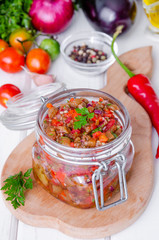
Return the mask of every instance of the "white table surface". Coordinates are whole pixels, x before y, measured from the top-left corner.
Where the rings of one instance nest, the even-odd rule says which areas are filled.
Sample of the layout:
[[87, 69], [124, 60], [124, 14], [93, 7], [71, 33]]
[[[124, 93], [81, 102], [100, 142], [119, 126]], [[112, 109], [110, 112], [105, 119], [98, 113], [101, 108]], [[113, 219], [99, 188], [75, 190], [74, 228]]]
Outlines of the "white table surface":
[[[155, 154], [158, 142], [157, 132], [152, 128], [152, 143], [155, 171], [155, 177], [153, 193], [149, 203], [146, 209], [136, 222], [126, 229], [119, 233], [104, 239], [112, 240], [140, 240], [159, 239], [159, 226], [158, 228], [159, 220], [159, 160], [155, 160]], [[15, 219], [5, 206], [0, 195], [0, 240], [41, 240], [45, 239], [56, 240], [75, 240], [75, 238], [71, 238], [56, 230], [52, 229], [36, 228], [25, 224]], [[140, 47], [149, 45], [153, 45], [153, 54], [154, 66], [152, 80], [151, 78], [152, 84], [157, 94], [159, 95], [159, 41], [149, 38], [145, 32], [147, 24], [147, 20], [145, 16], [140, 2], [138, 0], [138, 11], [135, 23], [128, 32], [119, 37], [117, 41], [119, 48], [119, 55], [129, 50]], [[57, 76], [57, 80], [65, 82], [68, 88], [87, 87], [98, 89], [102, 88], [105, 84], [105, 75], [98, 77], [94, 77], [88, 78], [78, 74], [71, 70], [64, 62], [60, 56], [52, 65], [50, 72]], [[22, 132], [7, 130], [0, 122], [0, 173], [6, 160], [6, 159], [18, 143], [27, 135], [32, 131]], [[17, 85], [23, 92], [30, 88], [35, 88], [35, 86], [25, 74], [24, 71], [17, 74], [8, 74], [0, 70], [0, 84], [11, 83]], [[73, 32], [77, 32], [83, 30], [91, 30], [91, 27], [81, 11], [75, 16], [75, 17], [72, 25], [63, 33], [59, 35], [59, 41], [61, 42], [64, 37]], [[0, 105], [0, 113], [4, 110]]]

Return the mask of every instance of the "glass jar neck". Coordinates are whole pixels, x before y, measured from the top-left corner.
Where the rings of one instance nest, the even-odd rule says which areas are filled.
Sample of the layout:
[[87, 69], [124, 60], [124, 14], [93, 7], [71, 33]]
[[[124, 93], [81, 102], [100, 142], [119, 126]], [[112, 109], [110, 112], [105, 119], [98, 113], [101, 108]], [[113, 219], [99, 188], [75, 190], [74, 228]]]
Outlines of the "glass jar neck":
[[[120, 152], [126, 147], [130, 140], [131, 136], [131, 132], [132, 130], [130, 124], [130, 120], [129, 115], [125, 107], [116, 99], [108, 94], [99, 91], [87, 89], [75, 89], [71, 90], [68, 90], [60, 93], [51, 98], [46, 102], [44, 103], [39, 112], [38, 117], [36, 128], [37, 142], [43, 149], [45, 151], [53, 157], [58, 156], [60, 161], [66, 161], [68, 160], [74, 162], [75, 160], [81, 162], [90, 161], [94, 162], [95, 161], [99, 162], [107, 159], [115, 155]], [[102, 97], [109, 99], [116, 104], [119, 108], [118, 117], [123, 127], [123, 131], [117, 138], [110, 142], [102, 146], [94, 148], [74, 148], [65, 146], [54, 141], [49, 138], [45, 133], [43, 129], [42, 124], [43, 120], [46, 115], [47, 111], [46, 105], [49, 101], [54, 105], [58, 106], [62, 103], [68, 99], [72, 97], [84, 97], [88, 98], [90, 96], [96, 98]], [[40, 141], [41, 137], [43, 141], [42, 146]]]

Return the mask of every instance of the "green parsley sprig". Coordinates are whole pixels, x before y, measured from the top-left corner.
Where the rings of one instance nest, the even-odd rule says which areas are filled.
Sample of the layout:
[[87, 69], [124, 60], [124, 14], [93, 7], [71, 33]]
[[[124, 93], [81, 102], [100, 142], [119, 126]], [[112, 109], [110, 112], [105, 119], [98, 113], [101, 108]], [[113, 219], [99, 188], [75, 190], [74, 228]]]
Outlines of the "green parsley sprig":
[[28, 13], [29, 13], [30, 7], [33, 1], [34, 0], [0, 0], [0, 38], [8, 42], [9, 38], [9, 35], [16, 29], [25, 27], [27, 30], [32, 30], [33, 28], [31, 22], [31, 18]]
[[94, 117], [94, 113], [89, 113], [88, 109], [86, 107], [79, 109], [80, 108], [76, 108], [75, 111], [80, 114], [82, 115], [77, 116], [75, 119], [79, 121], [75, 121], [74, 124], [74, 129], [81, 129], [81, 127], [86, 125], [87, 124], [87, 120], [90, 119], [92, 119]]
[[33, 181], [30, 177], [30, 176], [32, 169], [33, 168], [29, 169], [23, 175], [21, 171], [17, 174], [12, 176], [9, 176], [4, 182], [5, 184], [0, 190], [5, 190], [5, 192], [4, 193], [8, 195], [8, 198], [6, 198], [7, 201], [11, 201], [12, 206], [13, 204], [14, 209], [16, 209], [21, 205], [23, 205], [24, 207], [25, 199], [24, 192], [28, 189], [32, 189], [33, 187]]

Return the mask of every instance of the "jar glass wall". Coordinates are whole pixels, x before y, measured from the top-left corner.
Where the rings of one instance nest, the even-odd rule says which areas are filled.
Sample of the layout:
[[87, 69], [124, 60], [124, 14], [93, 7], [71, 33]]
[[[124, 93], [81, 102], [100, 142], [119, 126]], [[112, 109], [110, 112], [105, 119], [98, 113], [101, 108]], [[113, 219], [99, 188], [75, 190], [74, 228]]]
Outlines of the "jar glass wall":
[[[36, 134], [37, 140], [34, 145], [32, 153], [33, 157], [33, 171], [35, 178], [42, 186], [46, 190], [55, 197], [73, 206], [81, 208], [90, 208], [95, 206], [94, 190], [92, 183], [92, 177], [94, 173], [100, 166], [101, 162], [105, 162], [109, 169], [103, 173], [103, 187], [104, 201], [105, 201], [111, 198], [113, 194], [119, 191], [119, 181], [118, 170], [115, 163], [116, 158], [120, 153], [126, 158], [125, 172], [128, 177], [131, 167], [133, 161], [134, 151], [133, 145], [131, 141], [131, 128], [129, 115], [126, 109], [118, 100], [103, 92], [89, 89], [74, 89], [65, 91], [54, 96], [44, 103], [39, 112], [36, 129]], [[42, 124], [48, 110], [45, 106], [48, 102], [57, 107], [66, 102], [72, 97], [76, 98], [83, 97], [95, 101], [101, 97], [110, 101], [118, 106], [119, 110], [114, 113], [123, 127], [122, 133], [114, 140], [102, 146], [94, 148], [83, 148], [85, 149], [67, 147], [51, 140], [45, 133]], [[98, 198], [100, 196], [100, 183], [98, 179], [96, 182]]]

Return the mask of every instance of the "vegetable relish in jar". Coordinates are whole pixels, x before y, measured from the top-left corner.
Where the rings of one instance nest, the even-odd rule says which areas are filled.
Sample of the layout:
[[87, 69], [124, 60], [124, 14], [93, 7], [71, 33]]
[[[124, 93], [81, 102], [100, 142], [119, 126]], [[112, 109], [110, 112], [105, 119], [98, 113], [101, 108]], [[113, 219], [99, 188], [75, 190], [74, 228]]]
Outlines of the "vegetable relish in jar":
[[62, 104], [59, 108], [54, 107], [51, 103], [47, 104], [48, 109], [48, 113], [45, 118], [43, 122], [44, 129], [49, 138], [59, 143], [70, 147], [79, 148], [88, 148], [97, 147], [105, 144], [111, 141], [119, 136], [122, 131], [122, 127], [118, 120], [114, 115], [114, 111], [118, 109], [117, 105], [111, 103], [107, 100], [102, 100], [104, 99], [100, 97], [98, 101], [90, 101], [85, 98], [71, 98], [66, 104]]
[[[32, 155], [33, 157], [33, 172], [36, 180], [45, 190], [58, 199], [72, 206], [85, 209], [95, 207], [99, 210], [96, 202], [101, 200], [101, 181], [95, 177], [96, 186], [94, 188], [94, 177], [97, 172], [102, 174], [103, 187], [102, 187], [104, 202], [110, 199], [120, 189], [119, 185], [125, 178], [129, 176], [134, 154], [134, 149], [131, 140], [131, 128], [129, 114], [123, 105], [116, 99], [110, 95], [100, 91], [88, 89], [75, 89], [71, 90], [66, 90], [48, 99], [41, 108], [38, 114], [36, 130], [36, 141], [33, 147]], [[122, 173], [119, 173], [118, 164], [121, 159], [121, 155], [123, 160], [120, 164]], [[119, 179], [123, 175], [123, 180]], [[105, 170], [102, 166], [106, 166]], [[122, 202], [124, 198], [122, 195]]]

